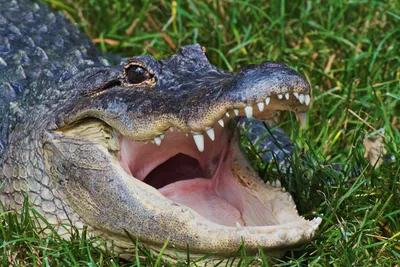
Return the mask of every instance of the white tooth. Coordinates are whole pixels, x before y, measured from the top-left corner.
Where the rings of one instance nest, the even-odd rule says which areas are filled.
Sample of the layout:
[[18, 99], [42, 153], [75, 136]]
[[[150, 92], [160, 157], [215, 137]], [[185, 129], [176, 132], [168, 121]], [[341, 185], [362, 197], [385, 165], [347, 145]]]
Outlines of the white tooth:
[[161, 142], [161, 138], [160, 137], [156, 137], [155, 136], [154, 141], [157, 145], [158, 146], [160, 146]]
[[174, 128], [172, 127], [170, 127], [170, 131], [173, 132], [174, 130]]
[[274, 187], [276, 187], [276, 181], [272, 181], [271, 185]]
[[318, 217], [317, 217], [313, 219], [314, 223], [317, 225], [318, 225], [322, 222], [322, 218]]
[[305, 98], [304, 94], [300, 94], [298, 100], [299, 98], [299, 101], [302, 105], [304, 103], [305, 99]]
[[206, 131], [206, 132], [210, 139], [213, 141], [215, 140], [215, 135], [214, 130], [215, 129], [211, 128], [207, 130]]
[[276, 180], [276, 187], [281, 187], [281, 182], [278, 180]]
[[280, 232], [282, 231], [278, 232], [278, 236], [281, 240], [285, 240], [287, 236], [285, 232]]
[[295, 92], [295, 93], [292, 94], [297, 98], [299, 98], [299, 94]]
[[286, 192], [286, 188], [284, 187], [283, 186], [281, 190], [283, 191], [281, 192]]
[[228, 113], [227, 111], [225, 115], [228, 117], [230, 117], [229, 111]]
[[165, 136], [166, 135], [162, 134], [160, 135], [161, 139], [164, 139]]
[[260, 103], [257, 103], [258, 108], [261, 113], [264, 109], [264, 103], [262, 102], [258, 102]]
[[219, 121], [218, 119], [218, 123], [222, 126], [220, 127], [224, 127], [224, 122], [221, 118]]
[[245, 113], [247, 117], [248, 118], [252, 118], [253, 110], [254, 109], [250, 106], [246, 106], [244, 109]]
[[236, 116], [240, 115], [239, 114], [239, 109], [235, 109], [233, 110]]
[[314, 232], [313, 228], [311, 227], [306, 230], [308, 234], [309, 233], [310, 234]]
[[290, 202], [292, 201], [292, 197], [293, 196], [289, 195], [287, 200]]
[[204, 136], [201, 134], [197, 134], [193, 135], [195, 143], [199, 151], [202, 152], [204, 151]]
[[297, 229], [297, 231], [300, 236], [304, 235], [304, 232], [306, 232], [302, 229]]
[[265, 183], [269, 186], [272, 184], [270, 183], [272, 182], [268, 181]]
[[236, 227], [239, 231], [243, 230], [243, 226], [238, 222], [236, 222]]
[[304, 101], [305, 99], [305, 104], [308, 106], [310, 103], [310, 95], [306, 94], [305, 93], [304, 99], [305, 97]]
[[294, 204], [293, 209], [297, 210], [295, 209], [297, 208], [296, 205], [295, 206]]
[[188, 137], [188, 133], [185, 133], [186, 137]]
[[267, 106], [270, 102], [270, 97], [267, 97], [265, 101], [265, 102]]
[[298, 115], [297, 116], [300, 122], [302, 129], [305, 129], [307, 121], [307, 119], [306, 112], [300, 112], [296, 114]]
[[182, 132], [181, 131], [178, 127], [177, 130], [178, 132]]
[[278, 94], [277, 96], [280, 100], [281, 98], [282, 100], [283, 96], [282, 94]]
[[285, 97], [288, 101], [289, 99], [289, 93], [287, 93], [289, 92], [285, 93]]

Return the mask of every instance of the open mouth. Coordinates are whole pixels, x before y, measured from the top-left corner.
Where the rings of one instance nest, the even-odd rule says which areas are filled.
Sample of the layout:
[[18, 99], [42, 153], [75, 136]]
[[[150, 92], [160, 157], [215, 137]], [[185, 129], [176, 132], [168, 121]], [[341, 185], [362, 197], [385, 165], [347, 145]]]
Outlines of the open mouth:
[[[258, 183], [248, 178], [256, 176], [253, 170], [247, 166], [241, 166], [242, 162], [237, 161], [242, 156], [237, 139], [235, 138], [234, 121], [229, 119], [240, 114], [240, 109], [234, 109], [216, 122], [213, 126], [206, 131], [207, 136], [193, 134], [186, 134], [178, 129], [171, 128], [163, 134], [148, 142], [133, 141], [119, 134], [120, 152], [118, 156], [120, 164], [129, 175], [156, 189], [165, 197], [174, 202], [192, 209], [204, 218], [220, 225], [234, 227], [241, 226], [271, 226], [293, 221], [293, 219], [300, 219], [290, 194], [283, 192], [278, 181], [271, 185]], [[241, 110], [248, 117], [261, 117], [266, 114], [274, 113], [273, 109], [265, 109], [265, 104], [271, 104], [271, 97], [261, 103], [257, 103], [257, 108], [249, 107]], [[274, 191], [279, 191], [280, 196], [269, 199], [264, 195], [266, 187]], [[309, 104], [309, 95], [291, 95], [292, 98], [297, 98], [304, 103]], [[283, 102], [289, 100], [290, 94], [284, 96], [272, 96], [274, 102], [278, 101]], [[303, 112], [299, 116], [300, 121], [305, 124]]]

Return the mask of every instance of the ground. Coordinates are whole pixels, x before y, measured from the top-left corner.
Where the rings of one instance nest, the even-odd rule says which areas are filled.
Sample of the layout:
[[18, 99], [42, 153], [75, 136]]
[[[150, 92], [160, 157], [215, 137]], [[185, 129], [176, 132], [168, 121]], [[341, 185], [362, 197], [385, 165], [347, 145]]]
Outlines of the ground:
[[[103, 52], [128, 57], [133, 55], [148, 54], [161, 58], [171, 55], [182, 45], [199, 43], [205, 47], [210, 61], [218, 67], [232, 71], [251, 63], [273, 60], [284, 61], [310, 80], [313, 90], [312, 108], [308, 113], [308, 127], [304, 130], [300, 129], [294, 115], [289, 113], [282, 115], [281, 126], [294, 141], [297, 154], [291, 160], [293, 173], [277, 171], [275, 164], [262, 162], [252, 149], [248, 150], [249, 156], [263, 178], [269, 180], [281, 179], [282, 183], [294, 196], [299, 210], [306, 217], [321, 216], [323, 220], [320, 230], [312, 243], [297, 247], [287, 253], [284, 258], [276, 261], [277, 266], [297, 266], [302, 265], [331, 266], [393, 266], [400, 261], [400, 27], [399, 1], [313, 1], [275, 1], [262, 5], [257, 1], [140, 1], [122, 1], [102, 0], [95, 1], [73, 0], [64, 1], [44, 0], [59, 10], [90, 36]], [[63, 241], [54, 232], [46, 239], [38, 239], [40, 230], [32, 225], [41, 218], [27, 207], [20, 223], [14, 213], [2, 213], [0, 259], [1, 265], [97, 265], [124, 266], [133, 265], [115, 257], [110, 250], [103, 251], [101, 242], [77, 233], [71, 242]], [[387, 152], [381, 164], [371, 164], [373, 150], [369, 149], [372, 139], [379, 139], [372, 144], [381, 144]], [[149, 256], [140, 263], [136, 262], [133, 266], [164, 264], [161, 259]], [[343, 170], [335, 171], [328, 166], [333, 163], [341, 165]], [[245, 256], [244, 265], [254, 260]], [[100, 248], [93, 244], [100, 243]]]

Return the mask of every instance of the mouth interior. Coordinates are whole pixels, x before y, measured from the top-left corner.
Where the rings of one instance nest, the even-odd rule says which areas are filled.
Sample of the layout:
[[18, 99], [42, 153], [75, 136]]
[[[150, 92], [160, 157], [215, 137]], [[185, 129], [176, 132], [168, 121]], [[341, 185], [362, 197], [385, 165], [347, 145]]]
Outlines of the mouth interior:
[[[274, 214], [274, 210], [269, 207], [270, 203], [264, 203], [248, 188], [239, 182], [237, 175], [233, 170], [232, 165], [233, 152], [231, 148], [230, 131], [215, 124], [215, 141], [211, 141], [208, 137], [204, 136], [205, 152], [200, 152], [197, 148], [192, 137], [180, 132], [167, 132], [160, 146], [151, 143], [147, 144], [131, 140], [123, 136], [119, 136], [120, 150], [119, 159], [124, 170], [135, 178], [157, 189], [168, 199], [192, 209], [205, 218], [215, 223], [227, 226], [234, 226], [238, 224], [245, 226], [262, 226], [279, 224]], [[253, 173], [253, 169], [247, 171]]]
[[[154, 169], [147, 175], [143, 181], [147, 184], [154, 187], [154, 188], [159, 189], [167, 185], [180, 181], [194, 179], [198, 177], [209, 178], [197, 160], [189, 156], [182, 153], [178, 153], [178, 154], [169, 159], [165, 162], [161, 164]], [[162, 177], [162, 179], [159, 178]]]

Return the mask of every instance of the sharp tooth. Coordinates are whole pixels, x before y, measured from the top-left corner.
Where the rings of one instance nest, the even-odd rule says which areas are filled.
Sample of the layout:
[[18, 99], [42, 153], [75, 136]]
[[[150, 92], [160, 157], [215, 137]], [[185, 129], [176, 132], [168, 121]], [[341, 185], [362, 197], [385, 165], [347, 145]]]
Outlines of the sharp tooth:
[[300, 122], [302, 128], [304, 129], [306, 127], [307, 119], [306, 112], [299, 112], [298, 114], [297, 112], [297, 116]]
[[206, 131], [206, 132], [210, 139], [213, 141], [215, 140], [215, 135], [214, 130], [215, 129], [211, 128], [207, 130]]
[[289, 92], [285, 93], [285, 97], [288, 101], [289, 99], [289, 93], [287, 93]]
[[174, 130], [174, 128], [172, 127], [170, 127], [170, 131], [173, 132]]
[[246, 106], [244, 109], [245, 113], [247, 117], [248, 118], [252, 118], [253, 110], [254, 109], [250, 106]]
[[283, 191], [281, 192], [286, 192], [286, 188], [284, 187], [283, 186], [281, 190]]
[[304, 94], [300, 94], [298, 100], [299, 98], [299, 101], [302, 105], [304, 103], [305, 99], [305, 98]]
[[265, 101], [265, 102], [267, 106], [270, 102], [270, 97], [267, 97]]
[[295, 92], [295, 93], [292, 94], [297, 98], [299, 98], [299, 94]]
[[178, 132], [182, 132], [181, 131], [178, 127], [177, 130]]
[[322, 218], [318, 217], [315, 218], [311, 221], [314, 221], [315, 224], [318, 225], [322, 222]]
[[276, 183], [276, 187], [281, 187], [281, 182], [278, 180], [276, 180], [275, 185]]
[[221, 118], [219, 121], [218, 119], [218, 123], [222, 126], [220, 127], [224, 127], [224, 122]]
[[230, 117], [229, 111], [228, 113], [227, 111], [225, 115], [228, 117]]
[[305, 93], [304, 100], [306, 105], [308, 106], [310, 103], [310, 95], [306, 94]]
[[236, 222], [236, 227], [239, 231], [243, 230], [243, 226], [238, 222]]
[[281, 240], [285, 240], [287, 236], [285, 232], [280, 232], [282, 231], [278, 232], [278, 236]]
[[264, 103], [262, 102], [258, 102], [260, 103], [257, 103], [258, 108], [261, 113], [264, 109]]
[[278, 94], [277, 96], [280, 100], [281, 98], [282, 100], [283, 96], [282, 94]]
[[293, 196], [289, 195], [287, 200], [290, 202], [292, 201], [292, 197]]
[[161, 142], [161, 138], [157, 136], [157, 137], [154, 138], [154, 142], [158, 145], [156, 146], [160, 146]]
[[202, 152], [204, 151], [204, 138], [203, 134], [197, 134], [193, 135], [195, 143], [199, 151]]
[[239, 109], [235, 109], [233, 110], [236, 116], [240, 115], [239, 114]]
[[165, 136], [166, 135], [162, 134], [160, 135], [161, 139], [164, 139]]
[[188, 137], [188, 133], [185, 133], [186, 137]]

